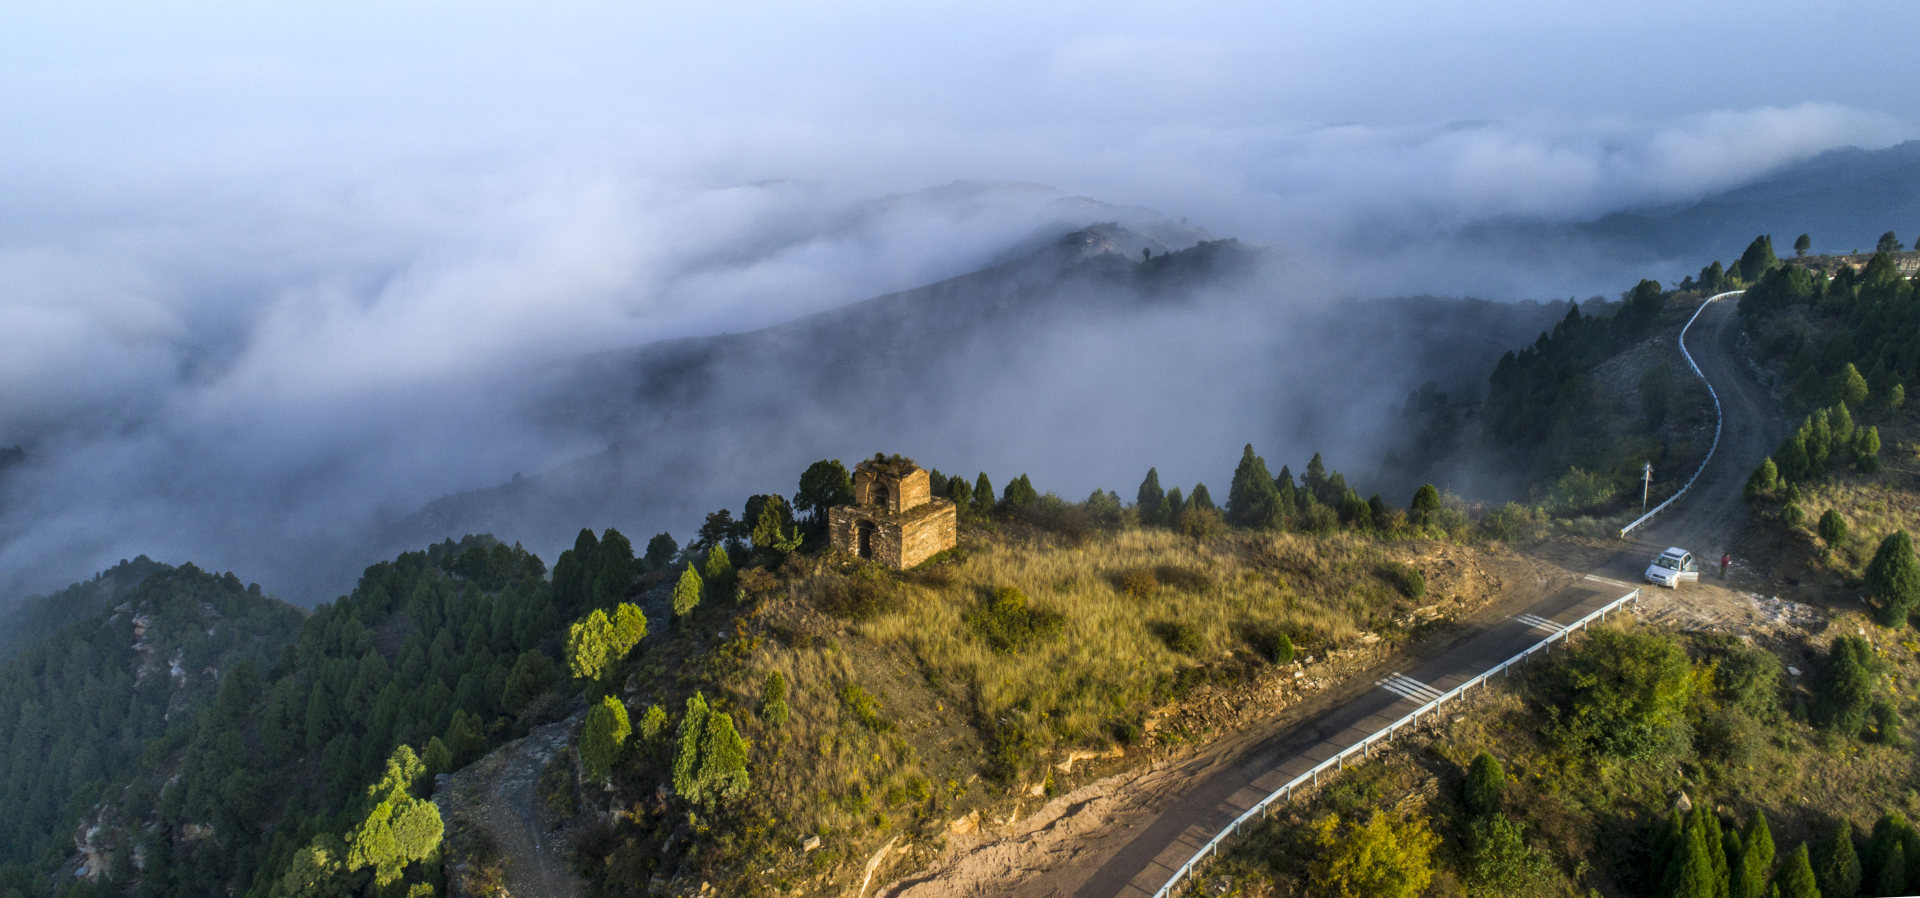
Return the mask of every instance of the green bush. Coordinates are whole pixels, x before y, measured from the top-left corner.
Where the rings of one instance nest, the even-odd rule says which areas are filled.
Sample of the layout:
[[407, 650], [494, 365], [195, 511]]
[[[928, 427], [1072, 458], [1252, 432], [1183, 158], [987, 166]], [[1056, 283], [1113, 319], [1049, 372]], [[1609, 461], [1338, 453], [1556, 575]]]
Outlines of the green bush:
[[1204, 641], [1198, 628], [1190, 623], [1180, 620], [1163, 620], [1150, 624], [1152, 631], [1173, 651], [1188, 655], [1199, 655], [1205, 648]]
[[844, 704], [855, 719], [868, 729], [878, 732], [887, 732], [895, 728], [893, 723], [885, 719], [876, 698], [857, 683], [849, 682], [842, 687], [841, 696]]
[[1282, 665], [1291, 663], [1295, 654], [1295, 647], [1290, 637], [1286, 633], [1282, 632], [1276, 634], [1272, 642], [1272, 647], [1269, 653], [1269, 658], [1275, 665]]
[[1566, 653], [1547, 679], [1546, 711], [1549, 717], [1548, 731], [1563, 748], [1575, 754], [1590, 752], [1618, 760], [1642, 760], [1683, 746], [1689, 733], [1685, 711], [1692, 697], [1693, 680], [1690, 662], [1679, 644], [1670, 636], [1602, 629]]
[[1004, 653], [1018, 652], [1032, 645], [1057, 636], [1063, 630], [1064, 618], [1058, 613], [1034, 607], [1023, 591], [1013, 587], [1005, 587], [996, 591], [963, 617], [969, 628], [996, 651]]
[[767, 676], [763, 686], [762, 707], [761, 715], [773, 728], [783, 727], [789, 718], [789, 710], [787, 701], [788, 685], [784, 674], [779, 671], [771, 671]]
[[1920, 559], [1916, 559], [1912, 538], [1904, 529], [1885, 537], [1867, 569], [1865, 578], [1868, 592], [1881, 606], [1880, 622], [1889, 628], [1905, 626], [1909, 614], [1920, 602]]
[[1817, 531], [1819, 535], [1828, 545], [1837, 547], [1846, 541], [1848, 533], [1848, 527], [1846, 522], [1836, 510], [1830, 508], [1823, 513], [1817, 525]]
[[865, 565], [850, 575], [834, 573], [817, 578], [818, 587], [817, 602], [822, 611], [839, 618], [853, 620], [867, 620], [895, 610], [900, 604], [899, 590], [879, 568]]
[[1503, 767], [1495, 757], [1483, 750], [1476, 755], [1470, 766], [1464, 789], [1464, 803], [1469, 813], [1478, 817], [1498, 814], [1501, 808], [1502, 794], [1506, 785], [1506, 778]]
[[1426, 587], [1423, 574], [1416, 568], [1408, 564], [1397, 562], [1390, 562], [1382, 566], [1381, 572], [1383, 577], [1406, 598], [1417, 600], [1424, 596]]
[[1471, 878], [1488, 892], [1497, 895], [1540, 895], [1549, 875], [1548, 859], [1526, 843], [1523, 824], [1497, 814], [1474, 819], [1470, 824], [1467, 836], [1468, 868]]

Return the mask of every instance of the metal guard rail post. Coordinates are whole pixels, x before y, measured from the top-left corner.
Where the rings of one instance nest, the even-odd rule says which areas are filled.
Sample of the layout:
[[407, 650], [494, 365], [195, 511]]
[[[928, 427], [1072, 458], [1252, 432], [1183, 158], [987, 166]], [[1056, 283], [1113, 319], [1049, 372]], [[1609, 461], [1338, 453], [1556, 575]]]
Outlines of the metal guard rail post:
[[1720, 402], [1712, 385], [1700, 370], [1685, 345], [1686, 333], [1708, 305], [1720, 299], [1742, 294], [1744, 290], [1723, 292], [1708, 298], [1695, 312], [1681, 330], [1677, 341], [1680, 349], [1690, 369], [1706, 387], [1712, 400], [1715, 413], [1715, 425], [1714, 436], [1707, 455], [1679, 491], [1643, 515], [1620, 529], [1619, 534], [1623, 538], [1631, 531], [1661, 512], [1688, 492], [1713, 457], [1721, 438], [1724, 419]]
[[1550, 635], [1508, 660], [1474, 677], [1331, 757], [1276, 789], [1234, 820], [1199, 849], [1154, 894], [1153, 898], [1167, 898], [1190, 877], [1200, 862], [1214, 855], [1227, 839], [1239, 834], [1244, 826], [1258, 817], [1263, 819], [1274, 804], [1291, 797], [1293, 792], [1301, 786], [1317, 787], [1322, 773], [1342, 769], [1346, 760], [1356, 754], [1368, 755], [1375, 742], [1391, 739], [1398, 729], [1417, 725], [1420, 717], [1465, 694], [1475, 686], [1483, 686], [1492, 677], [1505, 674], [1537, 652], [1547, 651], [1555, 640], [1563, 640], [1576, 630], [1585, 630], [1588, 624], [1629, 603], [1637, 603], [1642, 590], [1636, 588], [1628, 593]]

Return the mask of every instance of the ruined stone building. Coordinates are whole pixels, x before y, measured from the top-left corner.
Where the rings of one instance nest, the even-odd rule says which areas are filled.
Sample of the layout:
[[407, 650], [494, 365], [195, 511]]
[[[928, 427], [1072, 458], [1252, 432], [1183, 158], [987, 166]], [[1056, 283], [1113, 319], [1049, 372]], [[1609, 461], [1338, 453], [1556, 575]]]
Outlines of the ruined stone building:
[[853, 473], [854, 503], [829, 509], [828, 526], [832, 547], [903, 570], [957, 545], [957, 508], [951, 500], [931, 496], [928, 472], [903, 457], [877, 455], [858, 464]]

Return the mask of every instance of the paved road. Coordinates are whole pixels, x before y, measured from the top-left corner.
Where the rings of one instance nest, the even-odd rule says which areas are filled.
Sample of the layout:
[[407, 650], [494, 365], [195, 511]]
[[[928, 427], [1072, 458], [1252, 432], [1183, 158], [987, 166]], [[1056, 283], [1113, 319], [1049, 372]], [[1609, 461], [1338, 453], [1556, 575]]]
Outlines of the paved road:
[[1747, 475], [1777, 443], [1783, 426], [1767, 391], [1754, 381], [1735, 351], [1739, 330], [1733, 297], [1709, 304], [1688, 332], [1687, 348], [1719, 394], [1725, 419], [1721, 443], [1691, 493], [1622, 543], [1622, 548], [1589, 575], [1510, 617], [1498, 612], [1470, 619], [1451, 644], [1427, 647], [1430, 657], [1352, 684], [1325, 711], [1247, 747], [1237, 758], [1216, 767], [1167, 802], [1153, 821], [1115, 840], [1104, 863], [1084, 882], [1021, 883], [1020, 894], [1139, 898], [1151, 896], [1204, 842], [1274, 789], [1444, 692], [1528, 648], [1558, 623], [1573, 621], [1640, 584], [1646, 563], [1665, 546], [1680, 545], [1711, 561], [1732, 547], [1731, 536], [1745, 515], [1742, 492]]

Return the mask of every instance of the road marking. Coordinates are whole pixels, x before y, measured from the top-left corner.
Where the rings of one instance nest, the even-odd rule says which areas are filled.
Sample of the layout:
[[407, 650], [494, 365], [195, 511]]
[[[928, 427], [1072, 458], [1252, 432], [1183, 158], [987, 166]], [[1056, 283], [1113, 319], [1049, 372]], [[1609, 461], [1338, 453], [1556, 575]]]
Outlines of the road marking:
[[1550, 633], [1556, 633], [1562, 631], [1565, 627], [1549, 619], [1529, 613], [1522, 613], [1514, 618], [1534, 629], [1544, 630]]
[[1443, 693], [1433, 687], [1419, 681], [1403, 675], [1395, 671], [1389, 676], [1380, 680], [1376, 684], [1389, 691], [1410, 699], [1423, 702], [1430, 702], [1441, 697]]
[[1603, 583], [1629, 589], [1635, 588], [1633, 584], [1620, 581], [1591, 574], [1587, 574], [1584, 579]]

